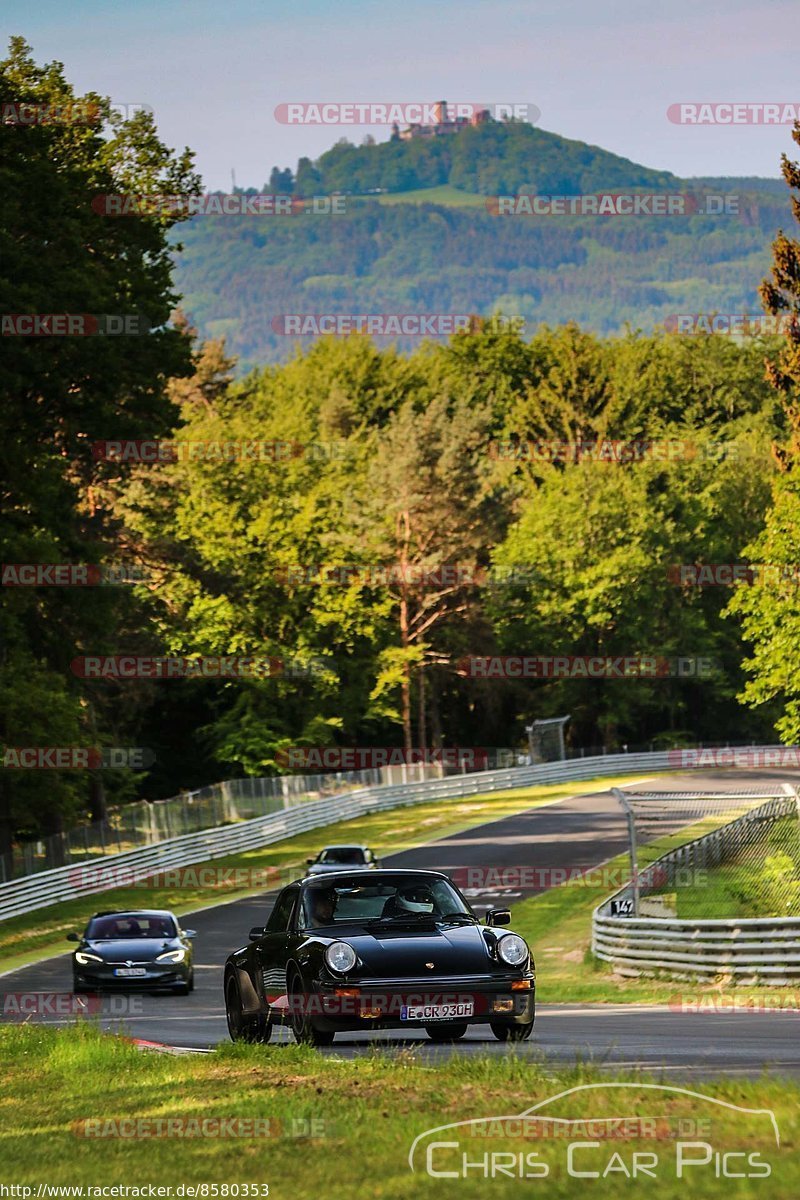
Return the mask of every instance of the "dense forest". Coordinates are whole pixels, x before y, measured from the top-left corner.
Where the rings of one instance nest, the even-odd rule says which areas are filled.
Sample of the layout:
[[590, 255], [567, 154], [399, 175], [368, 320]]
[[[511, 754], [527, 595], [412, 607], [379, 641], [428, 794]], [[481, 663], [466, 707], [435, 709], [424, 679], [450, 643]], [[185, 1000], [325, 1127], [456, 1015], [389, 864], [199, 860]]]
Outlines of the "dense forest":
[[[776, 229], [792, 219], [785, 193], [740, 192], [737, 214], [670, 216], [492, 216], [488, 211], [424, 203], [383, 205], [377, 200], [348, 200], [345, 214], [302, 212], [289, 218], [197, 216], [179, 229], [185, 251], [177, 258], [175, 276], [187, 312], [204, 337], [224, 337], [243, 370], [271, 361], [284, 361], [295, 352], [299, 340], [276, 332], [283, 314], [455, 313], [500, 314], [521, 319], [528, 338], [542, 325], [575, 321], [591, 332], [618, 334], [628, 326], [650, 333], [676, 313], [760, 313], [756, 284], [769, 266], [769, 246]], [[402, 337], [395, 340], [402, 350], [412, 350], [416, 343]]]
[[[340, 222], [219, 223], [220, 246], [240, 245], [241, 311], [219, 299], [231, 322], [258, 311], [266, 278], [246, 247], [305, 271], [324, 258], [332, 279], [363, 278], [379, 252], [387, 275], [419, 278], [419, 294], [398, 295], [397, 306], [439, 306], [440, 255], [497, 301], [489, 282], [504, 238], [504, 272], [551, 271], [536, 292], [553, 321], [532, 332], [475, 313], [466, 331], [404, 354], [359, 335], [321, 340], [285, 363], [242, 371], [228, 344], [199, 335], [181, 314], [170, 271], [178, 237], [194, 249], [210, 227], [153, 211], [115, 221], [97, 217], [90, 196], [116, 192], [199, 194], [191, 154], [164, 147], [147, 112], [107, 129], [44, 124], [9, 142], [0, 237], [2, 312], [145, 312], [153, 332], [134, 338], [10, 338], [0, 371], [4, 502], [0, 525], [4, 564], [86, 563], [130, 568], [124, 586], [4, 587], [0, 708], [5, 746], [143, 746], [155, 759], [150, 771], [3, 771], [0, 775], [0, 852], [15, 837], [48, 832], [137, 794], [155, 798], [226, 776], [277, 772], [287, 747], [330, 745], [521, 746], [529, 720], [569, 712], [572, 748], [762, 738], [798, 736], [794, 677], [787, 666], [799, 643], [796, 581], [756, 575], [737, 586], [700, 587], [679, 573], [680, 565], [798, 562], [795, 486], [797, 359], [779, 338], [635, 332], [604, 338], [567, 319], [566, 283], [580, 267], [611, 287], [613, 257], [625, 251], [682, 279], [700, 230], [667, 233], [630, 222], [594, 228], [586, 245], [573, 229], [528, 229], [458, 212], [419, 209], [363, 210]], [[465, 663], [497, 655], [704, 660], [710, 671], [607, 678], [496, 678], [473, 673]], [[90, 658], [116, 662], [119, 656], [234, 656], [278, 664], [274, 670], [229, 678], [132, 678], [75, 667]], [[778, 221], [761, 205], [735, 234], [705, 226], [717, 284], [730, 297], [744, 259], [751, 289]], [[18, 39], [0, 70], [3, 93], [28, 102], [67, 103], [74, 95], [58, 64], [39, 67]], [[792, 305], [793, 242], [776, 242], [777, 275], [763, 298], [773, 312]], [[698, 280], [693, 310], [714, 308]], [[219, 280], [210, 262], [205, 287], [218, 292]], [[156, 441], [169, 444], [162, 455], [139, 452]], [[25, 278], [25, 294], [12, 293], [11, 278]]]
[[[343, 138], [315, 162], [302, 158], [295, 169], [274, 167], [264, 191], [307, 198], [336, 196], [338, 211], [297, 203], [282, 216], [196, 216], [181, 230], [184, 252], [177, 257], [175, 278], [192, 321], [204, 337], [225, 337], [243, 372], [265, 362], [284, 361], [294, 354], [298, 340], [281, 333], [283, 314], [468, 313], [514, 317], [531, 336], [540, 325], [574, 321], [594, 332], [617, 335], [627, 327], [652, 332], [677, 313], [758, 313], [757, 282], [767, 268], [774, 230], [791, 216], [785, 186], [778, 180], [698, 179], [684, 182], [594, 147], [513, 121], [492, 123], [433, 138], [354, 145]], [[499, 214], [491, 197], [527, 194], [568, 196], [618, 192], [622, 189], [688, 197], [686, 214], [657, 216]], [[407, 352], [417, 344], [400, 336], [394, 343]]]

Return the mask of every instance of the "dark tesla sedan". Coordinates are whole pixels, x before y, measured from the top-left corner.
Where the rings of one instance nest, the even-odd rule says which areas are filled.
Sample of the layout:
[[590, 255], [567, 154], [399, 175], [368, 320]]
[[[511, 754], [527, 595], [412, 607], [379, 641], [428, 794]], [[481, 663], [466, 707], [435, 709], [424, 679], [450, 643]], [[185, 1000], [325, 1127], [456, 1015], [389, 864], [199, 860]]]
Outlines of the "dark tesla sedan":
[[225, 962], [224, 985], [228, 1029], [233, 1040], [268, 1041], [274, 1023], [291, 1025], [296, 1041], [328, 1046], [337, 1032], [370, 1029], [424, 1029], [436, 1042], [461, 1038], [470, 1024], [487, 1023], [497, 1039], [519, 1041], [531, 1035], [535, 1012], [535, 975], [531, 952], [521, 936], [498, 928], [510, 922], [509, 910], [491, 910], [482, 924], [453, 883], [440, 872], [387, 870], [347, 871], [295, 882], [280, 892], [266, 927], [250, 930], [250, 944], [233, 952]]
[[182, 930], [177, 919], [170, 911], [112, 911], [96, 913], [90, 920], [83, 934], [71, 933], [66, 939], [80, 943], [72, 955], [74, 993], [116, 988], [153, 990], [169, 989], [185, 995], [192, 991], [194, 984], [193, 956], [191, 940], [195, 935], [193, 930]]

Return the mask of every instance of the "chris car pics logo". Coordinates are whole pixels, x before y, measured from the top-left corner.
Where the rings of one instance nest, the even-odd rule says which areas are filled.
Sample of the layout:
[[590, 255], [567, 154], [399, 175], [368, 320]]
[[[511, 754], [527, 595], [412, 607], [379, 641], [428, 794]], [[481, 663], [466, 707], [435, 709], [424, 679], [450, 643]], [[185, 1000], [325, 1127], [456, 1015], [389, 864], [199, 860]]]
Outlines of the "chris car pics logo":
[[412, 1172], [441, 1180], [574, 1179], [611, 1182], [680, 1179], [699, 1187], [709, 1178], [752, 1181], [770, 1178], [780, 1150], [780, 1132], [772, 1109], [752, 1109], [683, 1088], [658, 1084], [620, 1082], [579, 1085], [544, 1099], [522, 1112], [487, 1116], [437, 1126], [421, 1132], [412, 1142], [407, 1161]]

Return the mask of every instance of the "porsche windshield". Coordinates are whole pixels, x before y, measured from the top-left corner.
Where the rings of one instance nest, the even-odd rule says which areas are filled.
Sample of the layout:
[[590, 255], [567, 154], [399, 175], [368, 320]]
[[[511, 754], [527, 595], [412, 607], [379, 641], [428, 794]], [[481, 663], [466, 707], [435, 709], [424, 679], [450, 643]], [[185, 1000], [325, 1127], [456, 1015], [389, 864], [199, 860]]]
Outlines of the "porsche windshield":
[[449, 882], [444, 879], [415, 879], [408, 877], [399, 877], [393, 880], [384, 880], [374, 883], [341, 884], [315, 886], [306, 890], [304, 902], [305, 924], [313, 928], [344, 922], [356, 922], [436, 920], [453, 917], [474, 920], [464, 902]]

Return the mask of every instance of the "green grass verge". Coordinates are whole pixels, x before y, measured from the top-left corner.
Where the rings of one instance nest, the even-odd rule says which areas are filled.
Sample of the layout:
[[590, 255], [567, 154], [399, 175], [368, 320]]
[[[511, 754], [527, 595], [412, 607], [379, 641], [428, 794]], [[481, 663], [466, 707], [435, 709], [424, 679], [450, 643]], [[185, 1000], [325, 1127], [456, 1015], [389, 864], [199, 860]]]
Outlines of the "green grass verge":
[[[512, 906], [512, 923], [514, 930], [526, 938], [534, 949], [537, 972], [537, 997], [539, 1003], [640, 1003], [663, 1004], [682, 996], [712, 998], [720, 993], [727, 994], [734, 985], [730, 978], [704, 984], [693, 981], [677, 981], [666, 977], [630, 978], [615, 974], [610, 966], [594, 958], [591, 952], [591, 917], [593, 909], [617, 888], [616, 880], [626, 878], [629, 871], [628, 855], [621, 855], [609, 862], [604, 869], [603, 879], [611, 881], [610, 885], [602, 886], [576, 879]], [[716, 816], [692, 824], [690, 835], [685, 831], [665, 835], [641, 848], [640, 867], [653, 862], [658, 857], [730, 818]], [[736, 999], [743, 1003], [749, 998], [764, 997], [764, 988], [736, 987]], [[717, 916], [702, 907], [702, 897], [708, 890], [710, 904], [713, 891], [704, 887], [695, 887], [696, 906], [706, 915]], [[779, 988], [766, 989], [777, 996]]]
[[[592, 781], [512, 790], [464, 799], [449, 799], [376, 813], [308, 832], [262, 848], [196, 865], [225, 869], [264, 873], [269, 867], [288, 872], [297, 869], [325, 843], [349, 841], [368, 843], [379, 855], [394, 853], [491, 821], [581, 792], [602, 791], [622, 781], [604, 777]], [[167, 908], [182, 914], [264, 890], [264, 886], [236, 888], [222, 882], [216, 887], [123, 887], [51, 906], [0, 923], [0, 970], [10, 970], [67, 949], [63, 941], [68, 932], [83, 927], [89, 915], [100, 908]], [[99, 858], [90, 865], [102, 868], [105, 860]]]
[[425, 189], [417, 189], [405, 192], [385, 194], [369, 198], [378, 200], [381, 205], [412, 204], [422, 204], [427, 203], [449, 207], [470, 208], [474, 209], [479, 208], [486, 211], [486, 203], [487, 197], [479, 194], [463, 192], [447, 184]]
[[[663, 1200], [691, 1197], [754, 1196], [787, 1197], [800, 1195], [800, 1090], [796, 1082], [763, 1078], [755, 1081], [727, 1080], [689, 1085], [701, 1097], [642, 1088], [645, 1078], [581, 1067], [558, 1069], [511, 1052], [478, 1058], [456, 1055], [432, 1064], [409, 1053], [370, 1053], [348, 1063], [295, 1046], [227, 1046], [206, 1057], [170, 1057], [140, 1052], [119, 1038], [102, 1035], [84, 1022], [66, 1031], [30, 1026], [0, 1028], [0, 1132], [1, 1182], [29, 1186], [86, 1186], [209, 1185], [206, 1196], [232, 1196], [231, 1185], [268, 1185], [270, 1197], [394, 1200], [431, 1196], [431, 1200], [479, 1200], [488, 1196], [608, 1197], [648, 1195]], [[575, 1170], [599, 1170], [601, 1177], [589, 1180], [568, 1176], [566, 1139], [527, 1135], [484, 1124], [483, 1138], [450, 1129], [430, 1140], [459, 1140], [457, 1151], [436, 1150], [434, 1169], [462, 1168], [462, 1151], [473, 1164], [501, 1151], [547, 1167], [547, 1178], [485, 1176], [486, 1167], [467, 1169], [466, 1178], [433, 1178], [426, 1173], [424, 1148], [412, 1175], [407, 1156], [415, 1137], [443, 1124], [517, 1114], [570, 1088], [614, 1080], [635, 1082], [623, 1093], [608, 1086], [572, 1094], [548, 1109], [550, 1116], [596, 1120], [617, 1116], [654, 1119], [649, 1137], [611, 1137], [576, 1153]], [[717, 1152], [746, 1153], [769, 1165], [770, 1177], [747, 1180], [717, 1177], [717, 1160], [690, 1169], [683, 1180], [676, 1177], [677, 1142], [699, 1138]], [[219, 1120], [255, 1122], [268, 1137], [207, 1136]], [[646, 1154], [656, 1178], [627, 1179], [619, 1163], [631, 1168], [633, 1153]], [[156, 1121], [186, 1121], [169, 1136], [152, 1136]], [[769, 1117], [739, 1109], [773, 1110], [780, 1134], [779, 1148]], [[729, 1170], [748, 1170], [746, 1157], [730, 1159]], [[87, 1118], [96, 1136], [80, 1136]], [[141, 1136], [107, 1136], [121, 1129]], [[588, 1140], [579, 1126], [572, 1140]]]
[[759, 836], [753, 838], [736, 857], [706, 870], [702, 886], [683, 886], [675, 888], [674, 901], [679, 917], [693, 918], [701, 914], [710, 918], [777, 917], [800, 915], [800, 828], [796, 817], [786, 817], [774, 823]]

